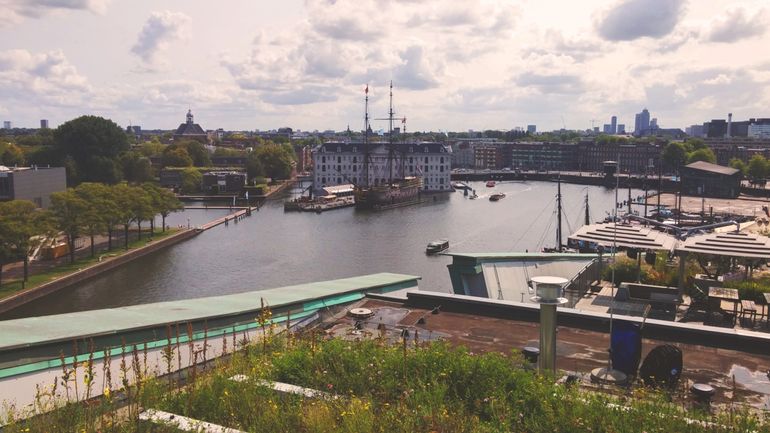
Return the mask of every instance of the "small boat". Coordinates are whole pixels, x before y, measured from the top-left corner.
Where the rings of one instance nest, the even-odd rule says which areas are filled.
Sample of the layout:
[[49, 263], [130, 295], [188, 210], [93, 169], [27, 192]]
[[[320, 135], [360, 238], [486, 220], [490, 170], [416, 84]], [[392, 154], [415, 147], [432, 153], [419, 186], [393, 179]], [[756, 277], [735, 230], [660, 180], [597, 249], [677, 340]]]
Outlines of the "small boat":
[[486, 187], [494, 187], [496, 182], [491, 180], [486, 183]]
[[490, 201], [498, 201], [503, 198], [505, 198], [505, 194], [503, 193], [496, 193], [489, 196], [489, 198]]
[[426, 254], [436, 254], [449, 248], [449, 242], [445, 239], [440, 239], [442, 240], [437, 240], [429, 243], [426, 248]]

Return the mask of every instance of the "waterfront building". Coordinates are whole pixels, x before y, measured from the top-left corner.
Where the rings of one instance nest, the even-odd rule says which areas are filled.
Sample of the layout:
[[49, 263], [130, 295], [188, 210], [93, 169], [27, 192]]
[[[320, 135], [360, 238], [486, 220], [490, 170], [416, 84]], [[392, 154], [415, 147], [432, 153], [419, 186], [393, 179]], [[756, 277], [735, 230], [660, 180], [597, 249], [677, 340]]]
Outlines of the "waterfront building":
[[36, 206], [46, 208], [50, 205], [50, 194], [52, 193], [66, 190], [66, 172], [64, 167], [7, 167], [0, 165], [0, 201], [9, 200], [28, 200], [34, 202]]
[[189, 109], [186, 118], [186, 122], [179, 125], [173, 136], [173, 140], [195, 140], [204, 143], [208, 143], [208, 135], [204, 129], [199, 124], [195, 123], [193, 115]]
[[475, 158], [474, 151], [475, 143], [464, 141], [457, 141], [452, 144], [452, 162], [451, 164], [452, 168], [471, 168], [475, 166]]
[[556, 170], [565, 171], [579, 169], [575, 163], [576, 159], [578, 146], [572, 143], [546, 142], [515, 142], [513, 143], [508, 143], [503, 147], [510, 150], [510, 166], [513, 168], [527, 170]]
[[585, 141], [577, 144], [576, 155], [578, 169], [587, 171], [600, 172], [604, 169], [604, 161], [614, 161], [620, 159], [620, 168], [623, 173], [629, 173], [650, 174], [657, 173], [662, 149], [658, 144], [636, 143], [621, 144], [616, 142], [612, 143], [599, 144], [593, 141]]
[[683, 194], [693, 196], [723, 198], [737, 198], [740, 193], [740, 185], [742, 176], [739, 170], [732, 168], [709, 163], [704, 161], [698, 161], [685, 166], [681, 170], [681, 189]]
[[[422, 177], [424, 191], [450, 191], [451, 148], [440, 143], [422, 142], [420, 143], [393, 143], [395, 157], [390, 161], [388, 143], [370, 143], [369, 184], [374, 186], [387, 184], [391, 178], [400, 178], [402, 168], [404, 176]], [[329, 142], [318, 146], [312, 151], [314, 191], [320, 192], [324, 187], [346, 184], [364, 185], [363, 169], [364, 161], [363, 142]]]
[[474, 148], [474, 161], [475, 159], [474, 167], [477, 169], [487, 169], [494, 170], [503, 168], [502, 146], [497, 145], [479, 145]]
[[242, 192], [246, 184], [247, 178], [246, 173], [234, 171], [213, 171], [202, 174], [202, 187], [204, 192], [217, 194], [218, 193], [238, 193]]
[[759, 119], [766, 122], [761, 123], [753, 123], [748, 126], [748, 131], [747, 136], [753, 138], [757, 138], [770, 139], [770, 119]]

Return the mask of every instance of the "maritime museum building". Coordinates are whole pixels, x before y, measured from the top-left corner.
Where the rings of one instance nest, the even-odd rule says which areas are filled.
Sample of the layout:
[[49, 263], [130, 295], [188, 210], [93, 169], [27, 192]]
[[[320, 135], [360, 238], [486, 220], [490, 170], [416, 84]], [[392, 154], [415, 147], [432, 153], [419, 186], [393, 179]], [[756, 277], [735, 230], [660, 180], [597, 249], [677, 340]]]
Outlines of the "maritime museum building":
[[[380, 185], [387, 184], [389, 180], [412, 176], [419, 177], [423, 179], [423, 190], [430, 192], [450, 191], [451, 155], [451, 148], [440, 143], [393, 143], [392, 162], [388, 143], [370, 143], [369, 185]], [[314, 190], [319, 191], [324, 187], [345, 184], [364, 185], [364, 143], [331, 142], [320, 145], [313, 149], [314, 183]]]

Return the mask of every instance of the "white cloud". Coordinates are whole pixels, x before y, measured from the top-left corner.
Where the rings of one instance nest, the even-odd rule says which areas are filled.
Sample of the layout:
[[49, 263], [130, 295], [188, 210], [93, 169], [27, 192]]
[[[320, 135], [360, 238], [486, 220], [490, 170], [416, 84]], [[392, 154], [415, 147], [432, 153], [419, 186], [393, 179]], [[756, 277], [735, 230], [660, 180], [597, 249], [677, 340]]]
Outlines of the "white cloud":
[[145, 23], [139, 34], [136, 42], [130, 51], [139, 56], [146, 65], [156, 65], [159, 61], [159, 55], [165, 51], [172, 42], [190, 37], [190, 30], [191, 18], [183, 13], [167, 11], [153, 12]]
[[110, 0], [0, 0], [0, 26], [10, 24], [15, 24], [21, 22], [25, 18], [40, 18], [52, 12], [59, 10], [77, 10], [88, 11], [99, 14], [105, 13]]
[[604, 39], [614, 41], [629, 41], [644, 37], [660, 38], [670, 33], [683, 15], [685, 0], [623, 0], [604, 12], [596, 23], [597, 31]]
[[739, 8], [728, 11], [726, 16], [711, 23], [708, 40], [712, 42], [733, 43], [740, 40], [760, 36], [764, 34], [768, 25], [767, 14], [764, 9], [760, 10], [751, 16], [744, 8]]

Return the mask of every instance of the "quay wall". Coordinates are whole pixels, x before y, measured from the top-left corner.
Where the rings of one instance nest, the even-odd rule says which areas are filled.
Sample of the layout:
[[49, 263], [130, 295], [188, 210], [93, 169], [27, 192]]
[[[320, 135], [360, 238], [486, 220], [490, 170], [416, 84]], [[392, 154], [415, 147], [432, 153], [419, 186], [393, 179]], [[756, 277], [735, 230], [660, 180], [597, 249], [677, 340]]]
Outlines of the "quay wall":
[[[497, 171], [489, 172], [451, 173], [451, 181], [486, 181], [490, 180], [501, 181], [556, 181], [559, 176], [562, 182], [566, 183], [599, 186], [604, 186], [608, 188], [614, 188], [616, 183], [615, 177], [606, 177], [598, 175], [584, 175], [569, 173], [550, 172], [546, 173], [526, 172], [508, 172]], [[628, 177], [621, 175], [618, 183], [621, 188], [627, 188], [630, 183], [631, 188], [644, 189], [646, 183], [648, 190], [657, 190], [659, 183], [657, 176], [651, 176], [647, 178], [635, 176]], [[679, 182], [672, 181], [670, 177], [663, 177], [660, 182], [664, 191], [677, 191]]]
[[119, 256], [107, 259], [83, 269], [55, 280], [30, 289], [25, 290], [0, 300], [0, 313], [11, 310], [31, 301], [58, 291], [102, 274], [131, 261], [193, 237], [200, 233], [202, 229], [186, 229], [180, 232], [150, 243], [143, 247], [131, 250]]

